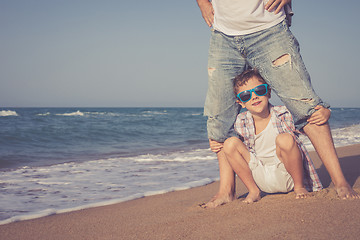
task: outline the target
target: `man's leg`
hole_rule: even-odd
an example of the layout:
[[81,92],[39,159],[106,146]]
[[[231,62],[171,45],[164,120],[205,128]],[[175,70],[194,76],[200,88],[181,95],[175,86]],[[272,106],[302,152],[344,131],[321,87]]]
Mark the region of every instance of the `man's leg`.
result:
[[[232,37],[228,37],[214,30],[211,35],[208,62],[208,87],[204,110],[204,115],[208,117],[207,126],[208,138],[219,142],[224,142],[228,137],[232,135],[231,131],[236,117],[240,109],[240,105],[236,103],[234,94],[232,81],[234,77],[246,69],[246,62],[237,49],[236,42]],[[235,192],[235,185],[234,174],[227,161],[223,151],[217,151],[220,175],[220,185],[217,193],[206,206],[209,207],[215,207],[233,200]]]
[[319,126],[314,124],[307,124],[303,129],[306,134],[309,138],[313,145],[319,156],[326,168],[334,184],[339,197],[343,199],[360,198],[360,195],[353,190],[345,178],[340,165],[335,149],[329,125],[328,123]]

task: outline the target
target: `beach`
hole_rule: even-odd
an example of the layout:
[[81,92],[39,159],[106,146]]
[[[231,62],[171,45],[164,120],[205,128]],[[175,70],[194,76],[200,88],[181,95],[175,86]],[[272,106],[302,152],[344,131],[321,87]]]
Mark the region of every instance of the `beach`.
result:
[[[325,168],[315,153],[311,151],[311,155],[325,189],[312,195],[305,199],[295,200],[294,193],[266,195],[260,201],[253,204],[242,203],[240,198],[232,202],[213,209],[203,209],[199,205],[207,201],[216,193],[219,183],[215,182],[204,186],[141,198],[116,204],[49,216],[30,220],[16,222],[0,226],[0,239],[8,240],[15,239],[358,239],[360,232],[360,200],[339,200],[332,186],[330,178]],[[338,147],[337,150],[343,171],[347,179],[357,192],[360,192],[360,144]],[[245,187],[237,181],[237,196],[241,196],[247,192]]]

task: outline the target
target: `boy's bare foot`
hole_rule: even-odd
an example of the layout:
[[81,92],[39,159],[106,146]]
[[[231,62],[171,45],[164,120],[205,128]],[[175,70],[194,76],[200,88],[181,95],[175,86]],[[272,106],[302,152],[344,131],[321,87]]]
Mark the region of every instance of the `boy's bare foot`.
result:
[[344,186],[337,187],[335,188],[339,198],[342,199],[360,199],[360,194],[354,191],[349,184],[347,184]]
[[297,188],[295,189],[294,187],[295,198],[298,199],[302,199],[307,198],[308,195],[309,197],[309,192],[303,187],[301,188]]
[[244,202],[249,204],[252,203],[259,201],[261,198],[261,192],[259,191],[255,192],[249,192],[247,196],[243,201]]
[[230,202],[234,200],[236,198],[232,195],[222,195],[218,194],[214,196],[208,203],[200,205],[203,208],[213,208],[217,207],[221,205],[223,205]]

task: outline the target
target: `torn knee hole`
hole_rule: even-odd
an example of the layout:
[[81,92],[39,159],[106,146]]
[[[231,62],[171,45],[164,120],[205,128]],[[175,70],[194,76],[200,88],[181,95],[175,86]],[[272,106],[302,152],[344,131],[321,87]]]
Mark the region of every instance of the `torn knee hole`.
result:
[[312,98],[290,98],[293,100],[299,101],[305,103],[313,103],[315,100]]
[[306,98],[300,100],[306,103],[312,103],[314,100],[311,98],[307,99],[309,98],[304,99]]
[[289,54],[285,54],[281,56],[272,62],[273,66],[280,66],[288,62],[290,62],[291,59]]

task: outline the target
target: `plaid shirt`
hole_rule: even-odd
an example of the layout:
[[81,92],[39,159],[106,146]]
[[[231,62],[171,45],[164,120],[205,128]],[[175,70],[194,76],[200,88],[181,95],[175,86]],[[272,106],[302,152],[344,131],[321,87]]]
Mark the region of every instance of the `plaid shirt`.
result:
[[[278,130],[278,134],[284,133],[288,133],[292,135],[296,141],[306,159],[303,163],[304,169],[304,185],[308,191],[318,191],[322,189],[322,185],[319,178],[314,166],[307,151],[305,147],[298,137],[300,133],[299,131],[295,129],[292,116],[288,110],[285,106],[273,106],[269,103],[271,118],[274,128]],[[254,146],[255,144],[255,127],[253,119],[251,114],[248,110],[239,114],[235,122],[234,127],[237,133],[241,135],[244,139],[244,143],[250,152],[256,155]]]

